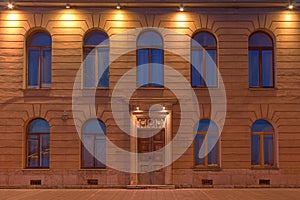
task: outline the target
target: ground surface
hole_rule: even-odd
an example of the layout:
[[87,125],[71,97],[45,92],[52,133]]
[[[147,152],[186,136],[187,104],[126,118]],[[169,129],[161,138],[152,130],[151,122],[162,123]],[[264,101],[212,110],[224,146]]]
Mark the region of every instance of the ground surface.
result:
[[225,200],[271,200],[300,199],[300,189],[169,189],[165,190],[155,189],[137,190],[115,189],[30,189],[0,189],[0,200],[47,200],[95,200],[93,199],[102,200],[136,200],[134,199],[148,200],[216,200],[220,199]]

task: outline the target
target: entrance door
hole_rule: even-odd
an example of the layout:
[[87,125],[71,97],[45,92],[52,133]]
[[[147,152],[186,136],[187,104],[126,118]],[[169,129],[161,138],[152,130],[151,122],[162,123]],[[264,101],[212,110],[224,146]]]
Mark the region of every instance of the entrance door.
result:
[[[144,173],[138,173],[138,183],[144,185],[161,185],[165,184],[165,171],[163,167],[164,165],[164,152],[162,149],[165,144],[165,129],[160,129],[162,130],[156,129],[146,130],[142,128],[138,128],[138,151],[139,155],[138,160],[138,166],[140,170],[145,171],[151,171]],[[152,134],[158,132],[154,135]],[[149,136],[151,137],[146,137]]]

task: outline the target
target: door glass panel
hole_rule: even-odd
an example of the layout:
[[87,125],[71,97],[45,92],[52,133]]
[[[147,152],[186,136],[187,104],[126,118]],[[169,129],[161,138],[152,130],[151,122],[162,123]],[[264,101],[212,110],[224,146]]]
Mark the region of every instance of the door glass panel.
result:
[[82,161],[83,163],[83,167],[91,168],[94,167],[94,155],[93,157],[94,151],[94,137],[93,135],[89,136],[90,135],[86,135],[84,136],[83,137],[83,145],[82,149],[83,149],[82,155],[83,159]]

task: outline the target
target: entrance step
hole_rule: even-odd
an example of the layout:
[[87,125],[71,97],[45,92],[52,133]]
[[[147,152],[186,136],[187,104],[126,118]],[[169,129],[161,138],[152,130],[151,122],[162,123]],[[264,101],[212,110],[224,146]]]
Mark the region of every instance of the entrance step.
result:
[[175,185],[127,185],[126,188],[129,189],[175,189]]

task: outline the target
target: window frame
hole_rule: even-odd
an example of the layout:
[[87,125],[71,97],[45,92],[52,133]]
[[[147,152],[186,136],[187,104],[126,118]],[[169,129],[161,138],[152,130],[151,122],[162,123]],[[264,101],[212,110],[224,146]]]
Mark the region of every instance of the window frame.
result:
[[[249,36],[248,41],[248,87],[251,88],[275,88],[275,60],[274,45],[274,41],[272,37],[267,33],[263,31],[256,31]],[[271,51],[272,53],[272,67],[271,65],[272,72],[271,77],[272,75],[272,86],[263,86],[262,77],[263,77],[262,68],[262,52],[264,51]],[[254,51],[258,51],[258,60],[259,64],[258,69],[259,67],[258,75],[258,79],[259,83],[258,86],[250,86],[250,67],[249,53],[251,50]],[[250,38],[256,34],[260,34],[264,35],[270,39],[272,43],[272,45],[271,47],[263,46],[250,46]]]
[[[250,165],[251,163],[251,168],[255,169],[268,168],[276,168],[276,144],[275,135],[274,131],[272,132],[251,132],[251,144],[252,142],[252,135],[259,135],[260,140],[260,144],[259,146],[260,150],[259,155],[260,156],[259,165],[252,165],[252,144],[251,147],[251,160]],[[264,155],[265,151],[264,146],[264,136],[266,135],[272,135],[273,155],[273,165],[265,165],[264,160]]]
[[[27,88],[32,88],[41,89],[45,88],[46,89],[50,89],[52,84],[52,38],[50,34],[47,31],[41,30],[37,31],[36,31],[30,34],[26,41],[26,61],[27,69],[26,73],[27,75],[26,84]],[[38,71],[37,76],[38,85],[36,86],[30,86],[29,83],[29,51],[32,49],[38,49],[39,53],[38,58]],[[51,83],[49,84],[44,84],[42,83],[43,71],[42,63],[43,59],[43,53],[42,55],[43,50],[50,50],[51,52],[51,64],[50,62],[51,70]],[[50,37],[51,41],[51,46],[32,46],[29,44],[32,37],[36,34],[39,34],[37,33],[42,33],[46,34]]]
[[[101,135],[102,137],[102,134],[96,133],[92,133],[84,132],[84,128],[89,122],[93,121],[93,118],[84,123],[82,130],[81,141],[80,143],[81,147],[80,146],[81,153],[80,168],[84,170],[90,170],[88,169],[95,170],[107,169],[107,167],[106,163],[104,164],[99,161],[103,166],[97,167],[96,166],[96,158],[94,155],[90,155],[93,156],[93,167],[88,167],[84,166],[84,161],[83,157],[84,155],[84,151],[86,151],[89,153],[87,149],[85,147],[83,143],[83,138],[85,135],[92,136],[93,136],[93,142],[94,152],[95,150],[95,145],[97,140],[96,137]],[[106,148],[106,130],[105,133],[103,133],[105,136],[105,154],[107,153]],[[105,124],[100,120],[96,119],[95,118],[94,120],[97,120],[98,123],[102,123],[105,127],[106,128]],[[98,140],[100,140],[99,138]]]
[[[26,152],[26,168],[29,169],[49,169],[50,167],[50,132],[32,132],[28,131],[28,129],[32,122],[33,122],[36,120],[43,120],[47,122],[46,120],[42,119],[38,118],[40,119],[35,119],[30,122],[27,127],[26,132],[26,146],[25,144]],[[41,166],[41,136],[44,135],[48,135],[49,137],[49,152],[48,150],[49,156],[49,166]],[[36,140],[38,141],[38,145],[37,149],[38,153],[38,166],[31,166],[27,165],[29,164],[28,160],[29,156],[28,146],[29,148],[28,142],[31,140]],[[36,136],[39,138],[35,139],[30,139],[29,136]],[[48,124],[49,126],[50,129],[50,125]]]
[[[139,50],[147,50],[148,52],[148,62],[147,64],[149,65],[147,75],[148,73],[148,82],[147,86],[146,84],[144,85],[139,86],[138,83],[138,67],[140,66],[137,66],[136,73],[136,84],[138,87],[147,88],[164,88],[164,67],[163,67],[164,63],[164,50],[158,47],[150,48],[145,48],[141,47],[136,50],[136,65],[138,64]],[[162,52],[162,62],[161,64],[163,68],[162,68],[162,85],[153,85],[152,83],[148,83],[150,82],[152,82],[152,50],[161,50]],[[158,64],[160,64],[159,62]]]
[[[92,30],[86,33],[84,37],[83,38],[82,48],[83,56],[83,61],[82,84],[82,88],[87,89],[108,89],[110,84],[109,83],[110,82],[109,79],[110,67],[109,63],[110,59],[110,42],[109,37],[105,31],[96,29],[97,30]],[[99,58],[98,51],[100,49],[107,49],[108,55],[108,67],[107,65],[108,75],[108,86],[99,86],[99,82],[101,80],[97,78],[99,78],[98,64],[99,66]],[[86,57],[93,51],[95,51],[94,70],[95,68],[95,81],[93,86],[91,87],[89,87],[85,86],[85,72],[84,74],[85,66],[85,61]],[[93,32],[97,32],[101,33],[106,36],[106,40],[108,40],[108,44],[103,45],[97,44],[99,45],[86,45],[85,42],[87,38],[88,35]],[[88,52],[90,53],[86,54],[86,50],[90,50]]]
[[[190,68],[191,86],[194,88],[218,88],[219,83],[218,78],[218,59],[219,61],[218,54],[219,56],[218,49],[218,44],[217,39],[214,34],[208,31],[197,31],[197,32],[193,34],[191,42],[191,61]],[[193,79],[192,81],[193,74],[193,70],[191,69],[195,66],[192,65],[192,53],[195,51],[200,52],[198,51],[202,51],[202,64],[201,62],[202,68],[202,75],[204,75],[206,76],[206,52],[208,50],[214,50],[216,54],[215,67],[216,65],[216,85],[214,86],[207,86],[205,79],[206,81],[207,79],[207,77],[203,78],[202,76],[201,79],[201,84],[203,85],[193,85]],[[214,46],[204,46],[202,45],[196,40],[199,45],[198,47],[198,44],[195,48],[192,44],[192,40],[193,41],[196,35],[201,34],[202,33],[204,33],[208,34],[213,37],[214,40],[216,45]]]

